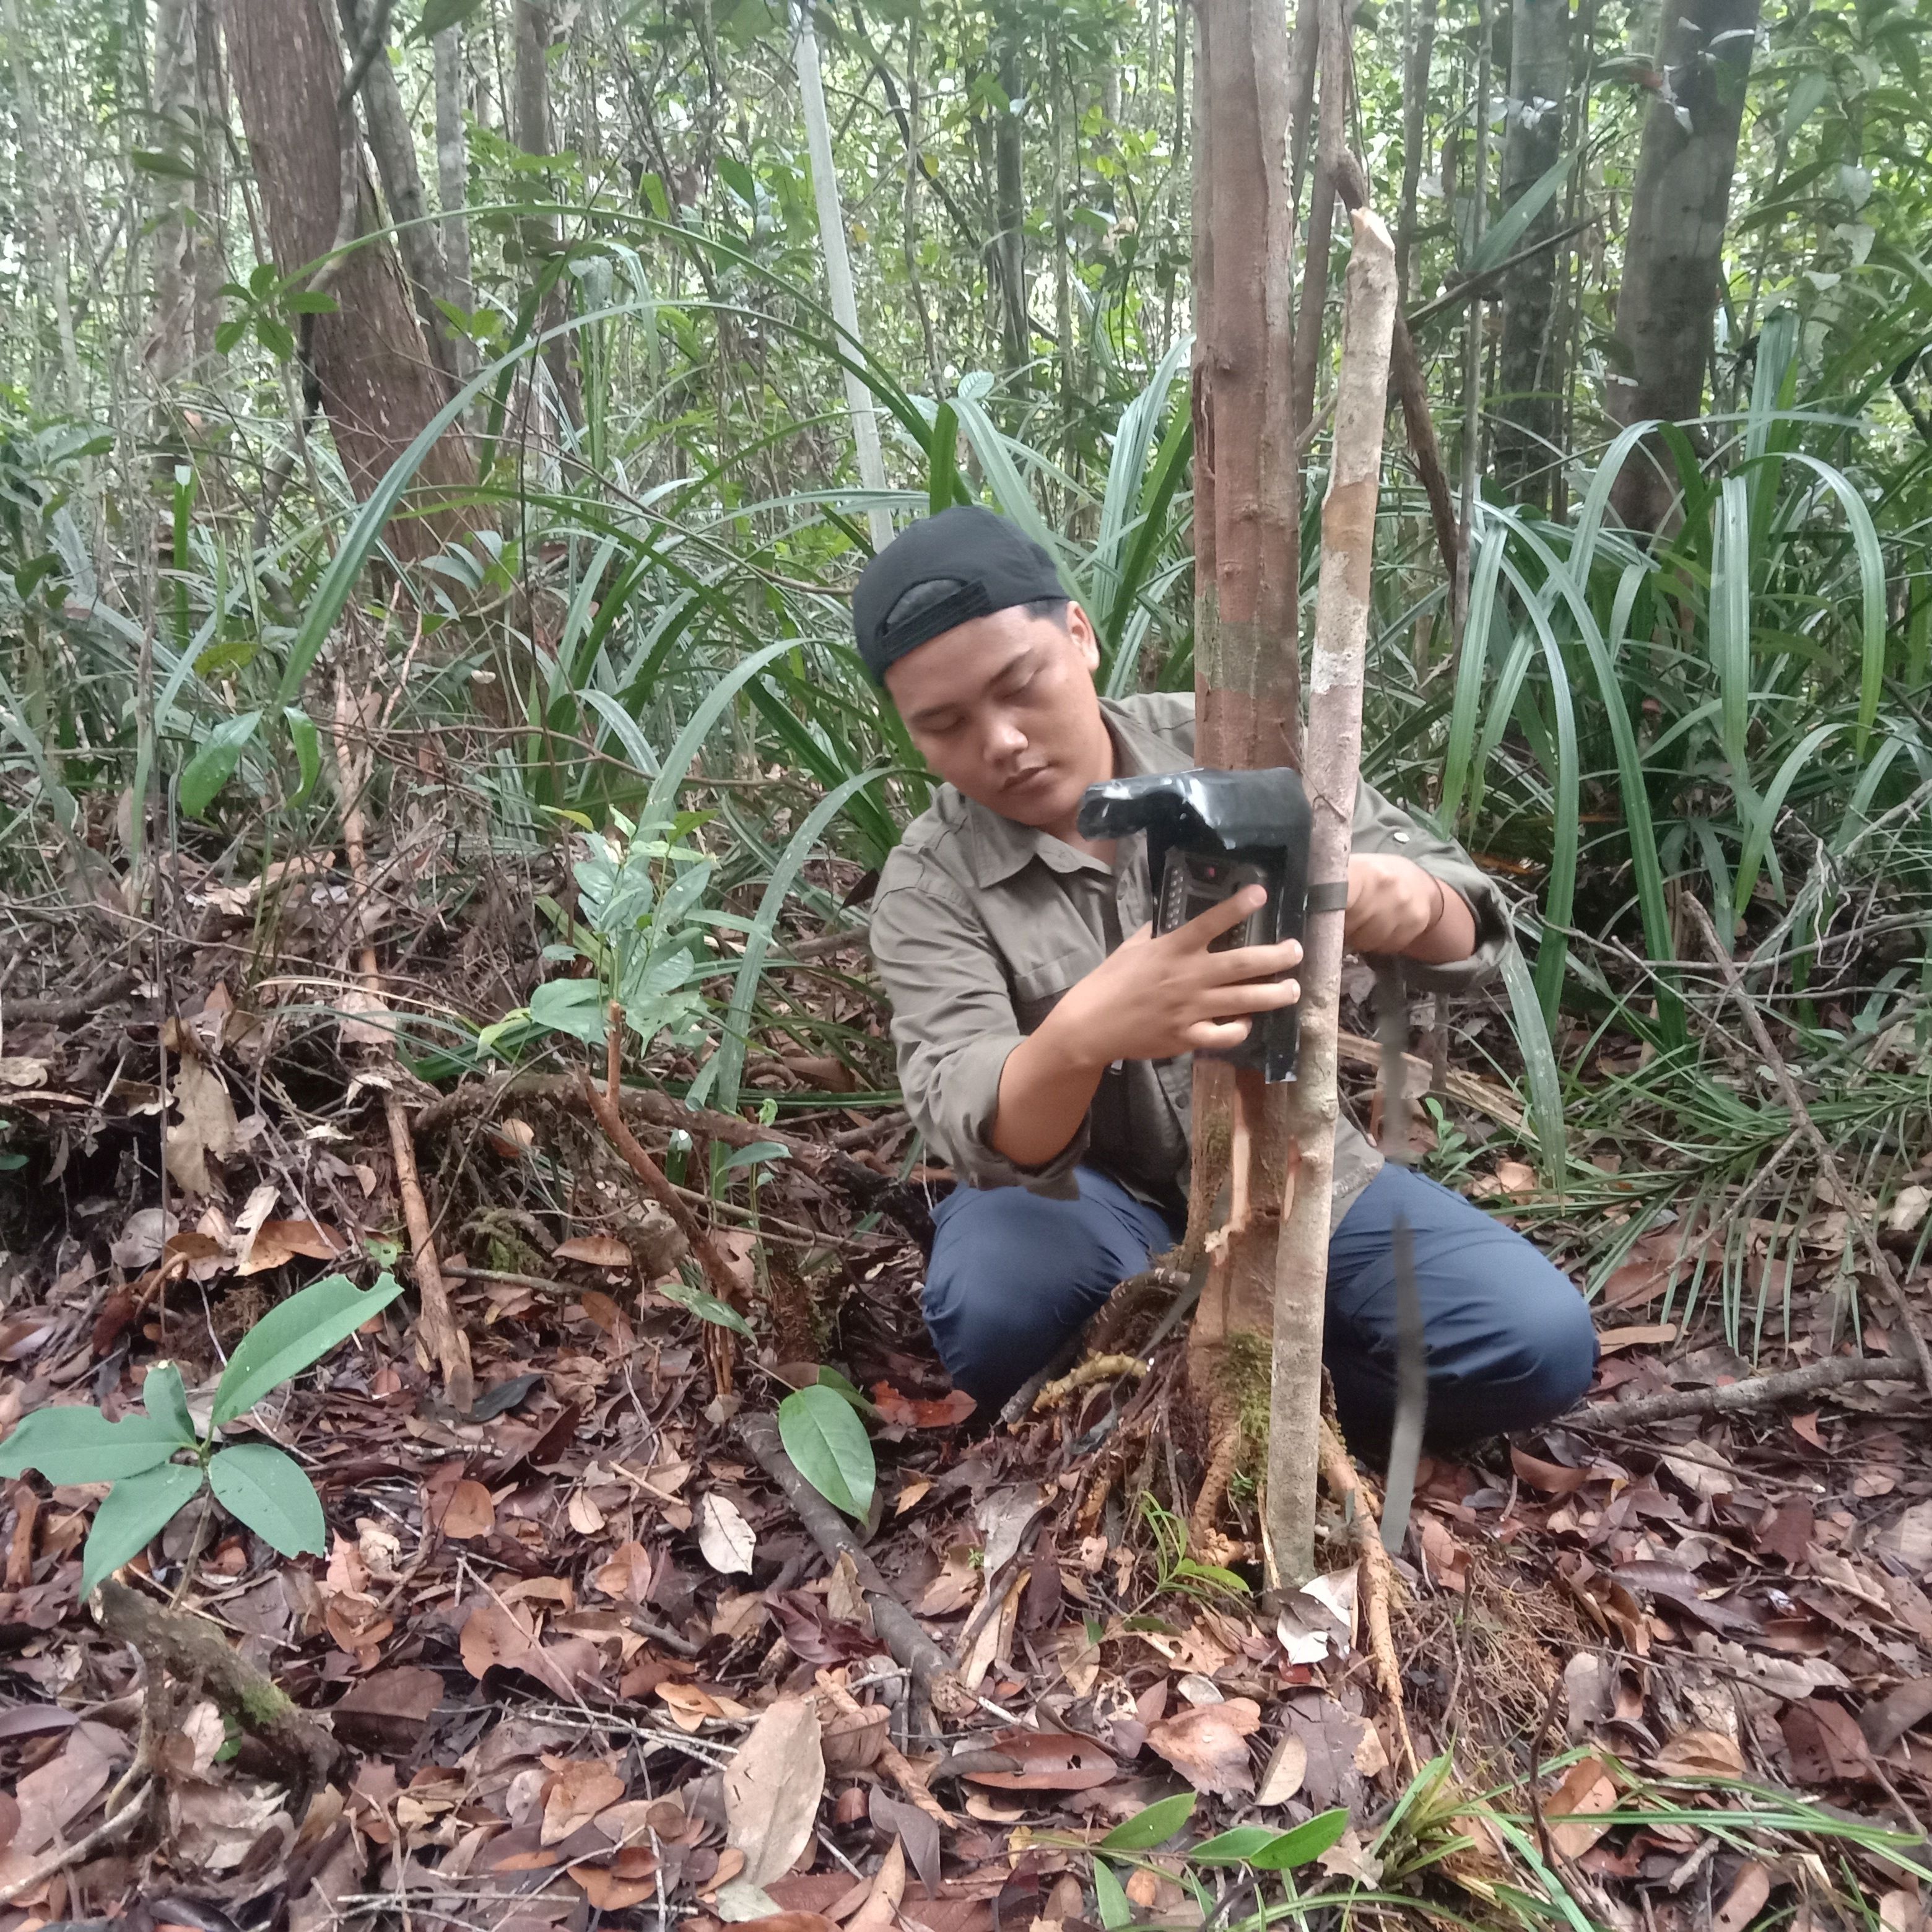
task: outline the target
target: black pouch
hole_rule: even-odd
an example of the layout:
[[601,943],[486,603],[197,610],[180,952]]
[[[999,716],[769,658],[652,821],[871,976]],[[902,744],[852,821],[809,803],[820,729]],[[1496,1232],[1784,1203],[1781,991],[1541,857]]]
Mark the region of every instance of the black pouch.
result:
[[[1234,770],[1200,769],[1115,779],[1088,788],[1078,811],[1078,830],[1086,838],[1114,839],[1144,831],[1156,898],[1155,931],[1171,932],[1247,885],[1261,884],[1268,896],[1252,918],[1215,942],[1215,950],[1301,938],[1306,915],[1311,812],[1298,773],[1288,767]],[[1256,1016],[1248,1036],[1240,1046],[1213,1056],[1260,1070],[1270,1083],[1294,1078],[1298,1039],[1298,1010],[1292,1007]]]

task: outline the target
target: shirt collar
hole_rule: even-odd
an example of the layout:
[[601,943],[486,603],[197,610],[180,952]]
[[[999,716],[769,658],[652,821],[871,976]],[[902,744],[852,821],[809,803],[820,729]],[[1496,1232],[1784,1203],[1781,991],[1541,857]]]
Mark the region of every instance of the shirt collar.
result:
[[[1040,830],[1008,819],[975,801],[964,800],[969,863],[976,884],[986,890],[1016,875],[1035,858],[1063,875],[1087,870],[1106,871],[1098,860]],[[1114,700],[1102,698],[1100,706],[1115,746],[1117,776],[1186,770],[1190,761],[1178,742],[1146,724],[1130,708]]]

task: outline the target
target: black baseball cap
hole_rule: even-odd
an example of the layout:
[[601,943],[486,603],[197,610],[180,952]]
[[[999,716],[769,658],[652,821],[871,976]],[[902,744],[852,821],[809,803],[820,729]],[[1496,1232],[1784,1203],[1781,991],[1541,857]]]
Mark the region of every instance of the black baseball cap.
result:
[[882,684],[886,668],[913,650],[960,624],[1011,607],[1068,596],[1051,555],[1009,520],[982,506],[956,505],[908,527],[872,559],[862,572],[854,592],[854,616],[858,650],[874,680]]

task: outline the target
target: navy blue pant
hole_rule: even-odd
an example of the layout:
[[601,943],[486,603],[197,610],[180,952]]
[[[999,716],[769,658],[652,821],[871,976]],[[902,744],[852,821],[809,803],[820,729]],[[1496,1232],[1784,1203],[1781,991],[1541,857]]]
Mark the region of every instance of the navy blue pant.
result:
[[[1429,1358],[1428,1442],[1442,1450],[1544,1422],[1568,1409],[1587,1389],[1598,1358],[1594,1325],[1580,1292],[1528,1241],[1425,1176],[1391,1163],[1359,1196],[1330,1238],[1324,1352],[1350,1444],[1373,1454],[1386,1444],[1395,1395],[1396,1316],[1391,1228],[1400,1211],[1412,1229]],[[1118,1285],[1174,1243],[1180,1231],[1098,1170],[1079,1169],[1078,1201],[1047,1200],[1018,1188],[956,1189],[940,1204],[923,1306],[929,1329],[955,1384],[974,1395],[982,1416],[994,1414],[1018,1386],[1051,1360]]]

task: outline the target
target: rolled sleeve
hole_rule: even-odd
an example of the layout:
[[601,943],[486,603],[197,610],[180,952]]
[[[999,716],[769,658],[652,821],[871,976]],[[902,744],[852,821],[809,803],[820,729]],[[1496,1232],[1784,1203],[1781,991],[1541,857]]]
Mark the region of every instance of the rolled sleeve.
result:
[[957,884],[902,847],[889,858],[874,902],[870,928],[870,946],[892,1006],[892,1033],[900,1083],[913,1124],[964,1183],[980,1189],[1016,1184],[1054,1198],[1078,1198],[1074,1169],[1086,1150],[1090,1130],[1084,1122],[1069,1145],[1042,1168],[1022,1168],[1005,1159],[990,1144],[1004,1064],[1023,1039],[998,953],[970,899]]
[[1454,994],[1472,991],[1499,975],[1506,953],[1515,944],[1508,904],[1496,885],[1474,863],[1460,845],[1436,834],[1369,784],[1358,785],[1352,849],[1362,854],[1391,854],[1410,859],[1462,897],[1470,908],[1476,928],[1476,950],[1463,960],[1432,964],[1406,957],[1401,962],[1404,982],[1413,990]]

